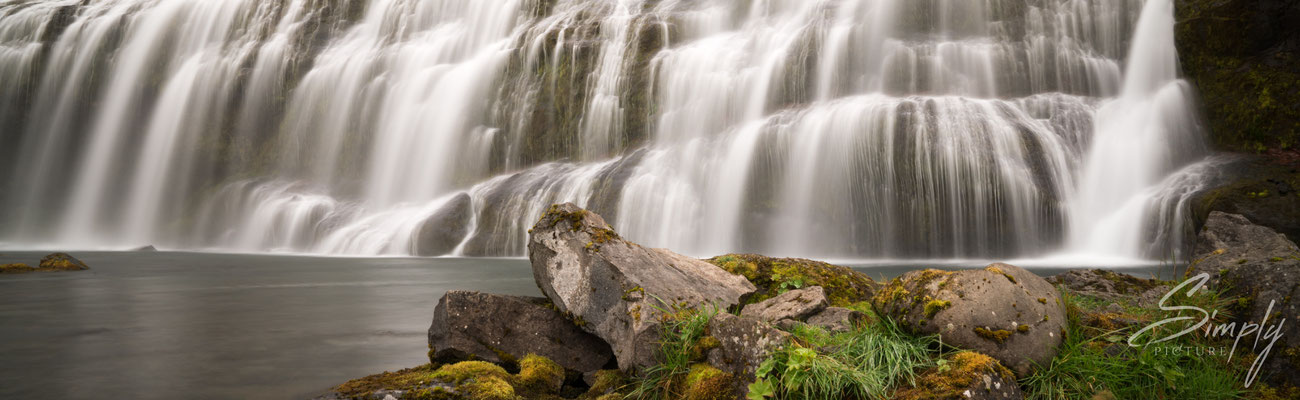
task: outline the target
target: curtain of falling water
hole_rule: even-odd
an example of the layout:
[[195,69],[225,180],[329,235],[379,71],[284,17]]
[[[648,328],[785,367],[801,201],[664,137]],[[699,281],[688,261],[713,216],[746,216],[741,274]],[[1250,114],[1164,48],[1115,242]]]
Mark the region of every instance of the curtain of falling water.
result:
[[[1151,257],[1148,241],[1178,248],[1179,237],[1151,232],[1180,224],[1177,210],[1200,183],[1197,173],[1174,171],[1196,159],[1200,143],[1184,84],[1176,79],[1169,0],[841,0],[679,1],[521,0],[493,2],[454,0],[200,0],[12,1],[0,2],[0,121],[3,142],[0,241],[78,246],[131,246],[149,243],[167,247],[358,254],[523,255],[528,227],[552,202],[573,201],[602,213],[629,239],[699,255],[737,251],[813,256],[923,258],[1036,256],[1060,250],[1123,257]],[[1134,104],[1163,111],[1160,118],[1128,121]],[[1143,146],[1125,146],[1129,130],[1151,131]],[[1098,215],[1128,203],[1122,216]],[[1104,243],[1118,232],[1127,232],[1122,243]]]

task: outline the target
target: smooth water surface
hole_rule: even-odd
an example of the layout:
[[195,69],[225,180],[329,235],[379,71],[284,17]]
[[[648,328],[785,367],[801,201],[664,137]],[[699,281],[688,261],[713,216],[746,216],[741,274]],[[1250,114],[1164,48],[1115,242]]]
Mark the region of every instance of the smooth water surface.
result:
[[[333,258],[230,254],[113,252],[74,254],[92,267],[91,271],[0,275],[0,398],[279,399],[309,398],[349,379],[426,363],[426,334],[437,299],[448,289],[461,289],[523,295],[539,295],[526,259],[493,259]],[[44,253],[0,251],[0,263],[23,262],[34,265]]]

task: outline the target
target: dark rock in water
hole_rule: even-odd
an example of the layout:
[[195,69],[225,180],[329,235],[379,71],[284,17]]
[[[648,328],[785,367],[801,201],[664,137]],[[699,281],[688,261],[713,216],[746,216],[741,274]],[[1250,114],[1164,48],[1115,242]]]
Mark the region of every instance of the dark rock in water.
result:
[[1050,283],[1061,286],[1070,292],[1109,301],[1121,301],[1130,302],[1134,305],[1145,307],[1153,307],[1164,294],[1171,288],[1155,279],[1144,279],[1129,275],[1100,269],[1078,269],[1064,272],[1045,279]]
[[471,197],[467,194],[461,193],[454,197],[428,218],[418,230],[414,243],[416,256],[437,256],[449,254],[462,242],[469,233],[470,220],[472,213]]
[[581,327],[607,341],[612,347],[620,369],[626,370],[653,365],[658,351],[660,317],[665,309],[711,305],[724,308],[737,304],[742,296],[756,289],[742,277],[730,274],[712,264],[663,249],[649,249],[620,238],[600,216],[567,203],[552,206],[531,229],[528,247],[535,280],[540,288],[562,312],[571,314]]
[[741,312],[741,316],[760,320],[771,323],[778,323],[784,320],[802,321],[813,315],[822,311],[827,307],[827,300],[823,289],[819,285],[802,289],[788,291],[775,297],[756,303],[745,306]]
[[1057,353],[1065,332],[1066,316],[1058,291],[1045,280],[1021,268],[996,262],[984,268],[952,272],[931,269],[910,272],[895,279],[876,294],[872,304],[877,312],[894,318],[907,330],[921,334],[940,334],[944,343],[990,355],[1015,371],[1018,376],[1027,376],[1034,364],[1046,365]]
[[87,270],[90,269],[85,263],[66,253],[53,253],[42,258],[39,264],[40,269],[52,271],[64,271]]
[[735,316],[724,312],[713,317],[708,324],[709,334],[718,340],[719,346],[709,351],[707,358],[709,364],[734,377],[734,391],[738,398],[744,398],[748,384],[754,382],[756,369],[772,352],[788,343],[791,337],[789,333],[780,330],[767,323],[754,319]]
[[0,274],[4,274],[7,273],[11,274],[16,273],[20,273],[33,272],[38,270],[32,267],[27,264],[23,263],[13,263],[11,264],[6,264],[0,265]]
[[1013,400],[1025,398],[1010,370],[1003,366],[996,360],[986,355],[974,352],[965,351],[948,356],[945,368],[933,368],[922,373],[918,378],[916,385],[910,388],[901,389],[893,398],[900,400],[964,399],[981,400]]
[[154,252],[158,250],[152,245],[147,245],[145,246],[144,246],[132,249],[131,251],[140,252]]
[[860,311],[839,307],[829,307],[819,313],[808,318],[805,322],[810,325],[819,327],[833,333],[846,332],[852,329],[854,325],[868,319],[868,315]]
[[608,344],[579,328],[550,306],[548,300],[543,298],[510,296],[464,291],[448,291],[436,306],[428,337],[432,360],[442,362],[460,361],[472,358],[497,363],[513,363],[531,353],[551,359],[568,370],[586,372],[601,369],[613,358]]
[[[1282,323],[1281,337],[1272,349],[1260,371],[1261,381],[1277,385],[1285,383],[1300,387],[1300,375],[1292,372],[1300,369],[1300,309],[1300,249],[1283,235],[1268,228],[1256,225],[1241,215],[1212,212],[1198,237],[1194,261],[1188,272],[1189,276],[1208,274],[1210,286],[1226,289],[1226,296],[1240,298],[1233,314],[1239,324],[1250,323],[1262,325],[1261,331]],[[1262,339],[1255,351],[1261,351],[1265,343]]]

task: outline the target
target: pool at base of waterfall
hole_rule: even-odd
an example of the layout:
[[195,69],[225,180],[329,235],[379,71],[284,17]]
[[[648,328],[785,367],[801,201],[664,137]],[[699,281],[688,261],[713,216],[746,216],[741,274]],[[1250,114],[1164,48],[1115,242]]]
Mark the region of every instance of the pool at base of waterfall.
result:
[[[446,290],[457,289],[540,296],[526,258],[357,258],[178,252],[73,252],[92,269],[85,271],[17,274],[0,277],[0,370],[20,373],[0,373],[0,398],[221,398],[266,399],[309,398],[351,378],[426,363],[427,331],[434,306]],[[983,266],[986,261],[880,261],[848,260],[835,262],[862,270],[877,279],[888,278],[912,269],[934,267],[948,269]],[[1171,276],[1170,268],[1148,263],[1107,266],[1139,276]],[[0,263],[33,262],[49,252],[0,250]],[[1021,263],[1034,272],[1045,276],[1078,265],[1030,260]]]

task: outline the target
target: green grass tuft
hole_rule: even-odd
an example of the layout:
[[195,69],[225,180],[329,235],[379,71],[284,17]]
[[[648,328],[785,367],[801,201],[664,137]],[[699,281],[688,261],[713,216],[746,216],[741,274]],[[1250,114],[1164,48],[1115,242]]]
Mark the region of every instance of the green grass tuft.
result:
[[774,397],[785,399],[867,398],[876,399],[888,398],[894,386],[900,384],[915,384],[916,371],[934,364],[930,350],[940,348],[937,336],[916,337],[902,332],[891,320],[883,319],[873,325],[861,324],[846,333],[831,334],[820,328],[811,326],[800,326],[793,330],[794,339],[792,345],[778,350],[760,366],[757,372],[758,379],[751,387],[751,398]]

